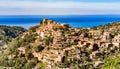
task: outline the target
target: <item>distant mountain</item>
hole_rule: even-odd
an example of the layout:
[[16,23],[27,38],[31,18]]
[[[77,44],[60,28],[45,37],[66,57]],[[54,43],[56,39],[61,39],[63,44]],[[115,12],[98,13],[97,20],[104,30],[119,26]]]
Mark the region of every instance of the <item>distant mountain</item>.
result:
[[0,30],[5,34],[3,35],[8,36],[14,38],[18,36],[20,34],[21,34],[27,30],[23,28],[18,26],[11,26],[13,27],[10,26],[0,25]]
[[[116,58],[116,55],[119,55],[120,43],[120,35],[119,30],[120,24],[119,22],[102,26],[90,28],[72,28],[67,24],[61,24],[52,20],[44,19],[39,23],[39,25],[32,27],[28,30],[26,31],[22,34],[15,38],[12,42],[7,45],[9,45],[7,49],[2,50],[3,55],[2,53],[0,56],[0,66],[2,67],[9,68],[28,69],[60,69],[64,68],[73,69],[110,69],[109,67],[113,67],[117,69],[119,69],[119,68],[115,66],[119,65],[119,61],[117,61],[114,59],[113,62],[110,56],[112,56]],[[115,65],[112,65],[110,66],[108,63],[114,63],[115,60]],[[107,59],[111,60],[111,62],[107,61]],[[108,68],[107,66],[108,64]]]

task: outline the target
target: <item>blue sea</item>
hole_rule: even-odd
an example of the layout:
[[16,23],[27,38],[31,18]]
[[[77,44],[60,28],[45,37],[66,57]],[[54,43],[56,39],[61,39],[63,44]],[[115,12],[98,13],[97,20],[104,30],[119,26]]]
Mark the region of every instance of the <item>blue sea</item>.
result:
[[51,20],[53,20],[60,23],[69,24],[71,27],[76,28],[82,27],[83,28],[89,28],[95,26],[103,25],[109,23],[115,22],[119,22],[120,20],[120,15],[1,15],[0,18],[0,25],[4,25],[15,26],[21,26],[27,29],[32,26],[38,25],[38,24],[43,18],[47,18]]

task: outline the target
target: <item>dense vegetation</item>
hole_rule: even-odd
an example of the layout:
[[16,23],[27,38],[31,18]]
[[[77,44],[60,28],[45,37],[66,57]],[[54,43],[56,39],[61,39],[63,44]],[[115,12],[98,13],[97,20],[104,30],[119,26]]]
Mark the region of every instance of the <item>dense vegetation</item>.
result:
[[26,31],[24,28],[17,26],[10,27],[12,26],[10,26],[0,25],[0,30],[2,30],[5,34],[5,36],[8,36],[14,38],[18,36],[20,34],[21,34]]

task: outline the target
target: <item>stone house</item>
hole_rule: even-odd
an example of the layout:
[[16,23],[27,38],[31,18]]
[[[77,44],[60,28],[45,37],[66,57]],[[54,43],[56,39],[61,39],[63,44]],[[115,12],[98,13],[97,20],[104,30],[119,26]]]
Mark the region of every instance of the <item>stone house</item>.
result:
[[109,44],[108,42],[100,42],[100,48],[107,48]]
[[112,39],[112,44],[113,44],[118,47],[120,47],[120,34],[116,36]]
[[101,41],[105,41],[105,42],[109,40],[110,34],[110,32],[104,32],[102,36],[101,34]]
[[90,29],[89,34],[95,36],[101,35],[101,31],[99,30],[91,30]]
[[116,36],[112,39],[112,42],[116,43],[120,43],[120,34]]
[[89,55],[91,60],[92,59],[93,59],[98,57],[102,54],[98,51],[93,51],[95,52],[91,52],[93,53]]

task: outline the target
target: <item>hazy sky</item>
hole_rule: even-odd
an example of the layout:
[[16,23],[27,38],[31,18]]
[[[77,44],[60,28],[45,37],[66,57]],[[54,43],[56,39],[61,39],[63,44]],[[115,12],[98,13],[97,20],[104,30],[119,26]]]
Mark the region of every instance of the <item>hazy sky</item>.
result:
[[0,0],[0,15],[81,15],[96,14],[120,14],[120,0]]

